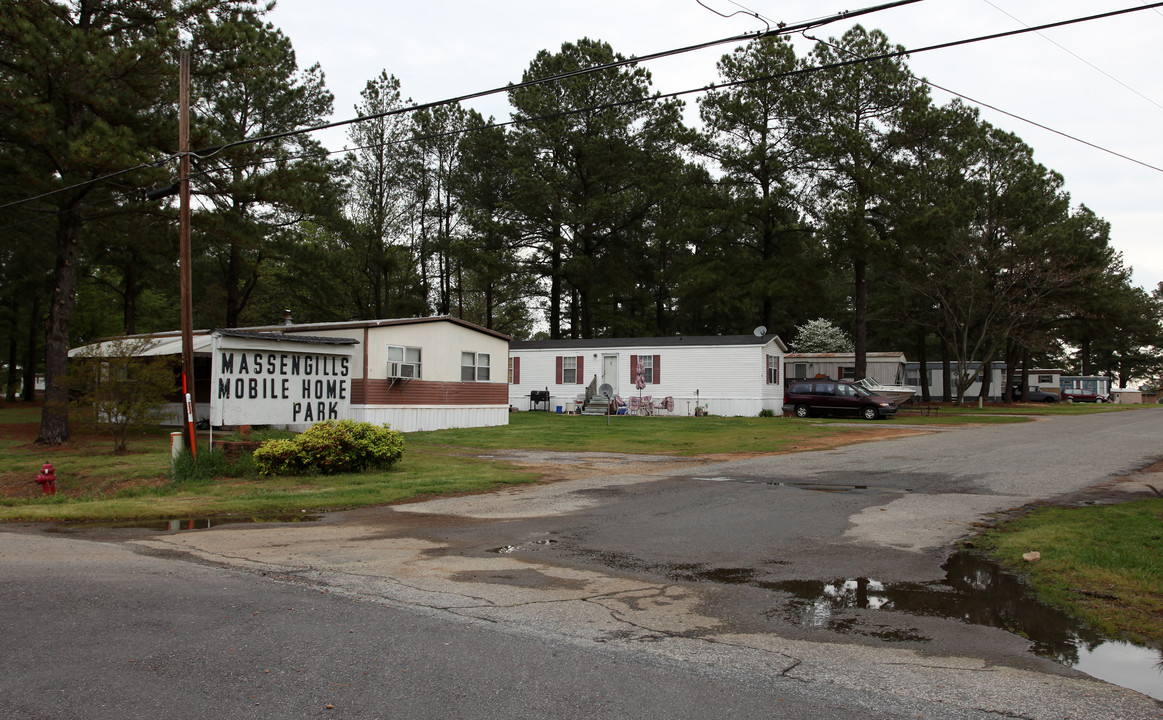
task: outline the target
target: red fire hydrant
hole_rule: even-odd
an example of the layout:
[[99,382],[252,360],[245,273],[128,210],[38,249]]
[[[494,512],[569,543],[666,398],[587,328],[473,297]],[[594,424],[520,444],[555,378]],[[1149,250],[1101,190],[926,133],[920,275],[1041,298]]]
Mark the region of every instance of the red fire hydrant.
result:
[[45,462],[42,467],[41,473],[37,475],[36,482],[41,485],[43,493],[47,495],[55,495],[55,470],[51,463]]

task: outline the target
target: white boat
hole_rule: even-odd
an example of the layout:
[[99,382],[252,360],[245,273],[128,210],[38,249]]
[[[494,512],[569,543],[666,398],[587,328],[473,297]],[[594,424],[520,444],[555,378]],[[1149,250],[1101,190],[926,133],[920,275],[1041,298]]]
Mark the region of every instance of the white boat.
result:
[[897,405],[900,405],[912,399],[915,394],[915,390],[906,386],[890,386],[882,385],[871,378],[865,378],[855,382],[859,385],[870,392],[887,398]]

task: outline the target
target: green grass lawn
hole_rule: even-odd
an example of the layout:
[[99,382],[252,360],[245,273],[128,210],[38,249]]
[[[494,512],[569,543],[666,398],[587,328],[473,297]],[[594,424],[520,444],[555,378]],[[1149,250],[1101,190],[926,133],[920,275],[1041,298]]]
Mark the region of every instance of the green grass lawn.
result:
[[[510,414],[508,426],[412,433],[407,436],[411,446],[426,448],[489,450],[517,449],[586,452],[610,452],[685,455],[743,452],[785,452],[807,440],[853,435],[854,442],[865,438],[857,438],[850,428],[834,426],[826,421],[804,421],[791,418],[696,417],[690,416],[660,417],[559,415],[550,413],[522,412]],[[871,429],[892,428],[890,421],[866,425]]]
[[[926,416],[908,413],[883,421],[777,418],[666,417],[599,417],[513,412],[506,426],[406,434],[404,459],[387,471],[333,476],[262,478],[249,472],[178,483],[170,477],[170,432],[159,429],[130,439],[128,454],[115,454],[108,436],[80,436],[58,449],[34,446],[39,409],[20,406],[0,408],[0,521],[112,521],[228,516],[259,519],[392,503],[445,494],[488,492],[508,485],[537,482],[538,476],[512,463],[475,455],[513,449],[694,455],[787,452],[864,441],[882,429],[930,424],[939,425],[1026,421],[1018,415],[1070,415],[1156,408],[1059,404],[1015,407],[944,407],[938,414]],[[1163,641],[1163,499],[1119,505],[1038,510],[978,540],[1004,562],[1024,572],[1042,596],[1114,636]],[[40,496],[33,480],[46,460],[56,466],[58,496]],[[1034,565],[1022,563],[1021,554],[1038,549],[1044,560]]]
[[[870,430],[892,429],[894,421],[869,422],[805,421],[789,418],[653,417],[621,416],[611,418],[541,413],[512,413],[506,426],[406,434],[405,458],[389,471],[335,476],[268,478],[236,472],[198,482],[174,482],[170,476],[170,431],[158,429],[130,438],[128,453],[114,454],[112,440],[100,435],[77,434],[72,441],[56,449],[33,445],[39,409],[11,406],[0,411],[0,521],[95,520],[197,517],[219,515],[272,516],[309,510],[313,512],[399,502],[436,494],[485,492],[508,484],[536,482],[537,476],[506,461],[473,457],[480,453],[511,449],[621,452],[683,455],[784,452],[863,441]],[[42,496],[33,481],[45,461],[56,468],[57,496]],[[198,443],[204,454],[209,440],[203,433]],[[227,433],[217,433],[217,440],[232,439]]]
[[[1089,626],[1106,635],[1163,646],[1163,499],[1150,499],[1111,505],[1076,507],[1051,507],[1038,509],[975,540],[1011,569],[1028,579],[1042,600],[1070,611]],[[1031,563],[1022,560],[1023,553],[1039,551],[1041,560]]]

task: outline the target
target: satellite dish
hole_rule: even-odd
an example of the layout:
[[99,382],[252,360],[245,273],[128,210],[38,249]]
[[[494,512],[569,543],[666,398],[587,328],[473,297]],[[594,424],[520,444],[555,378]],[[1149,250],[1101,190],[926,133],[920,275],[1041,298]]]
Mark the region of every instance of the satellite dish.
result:
[[767,332],[766,326],[761,325],[756,327],[753,331],[753,333],[756,337],[760,337],[764,336]]
[[608,399],[612,399],[613,395],[613,387],[609,384],[602,384],[598,390],[598,394]]

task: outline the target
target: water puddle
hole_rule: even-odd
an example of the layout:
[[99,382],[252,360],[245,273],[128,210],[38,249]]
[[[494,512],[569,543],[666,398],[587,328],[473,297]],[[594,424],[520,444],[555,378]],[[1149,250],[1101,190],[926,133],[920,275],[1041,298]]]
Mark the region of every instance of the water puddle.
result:
[[1017,577],[1005,572],[995,564],[972,552],[955,553],[942,568],[947,572],[944,582],[920,583],[886,583],[870,578],[848,578],[831,581],[767,581],[760,570],[749,568],[719,568],[704,564],[653,563],[619,553],[587,553],[592,560],[614,569],[654,574],[676,581],[744,585],[785,593],[790,598],[766,614],[770,618],[780,614],[785,621],[805,627],[843,634],[857,634],[891,642],[925,642],[930,640],[914,629],[875,623],[868,611],[953,619],[961,622],[998,628],[1031,640],[1033,652],[1098,678],[1163,700],[1163,650],[1109,640],[1057,609],[1041,604]]
[[[693,479],[714,482],[731,482],[743,484],[762,484],[783,487],[793,487],[810,491],[830,493],[851,492],[859,490],[867,490],[869,486],[861,484],[833,484],[810,482],[778,481],[759,478],[745,478],[726,476],[716,476],[712,477],[697,477]],[[911,492],[911,489],[898,489],[904,492]]]
[[524,550],[537,550],[544,546],[557,543],[557,540],[549,539],[539,539],[516,545],[507,545],[491,549],[487,552],[498,554],[510,554]]
[[[759,583],[764,587],[791,594],[792,599],[782,610],[786,619],[804,626],[842,633],[856,632],[861,624],[853,610],[894,612],[954,619],[968,623],[999,628],[1031,640],[1033,653],[1054,660],[1095,677],[1163,700],[1163,650],[1109,640],[1062,612],[1037,602],[1022,581],[981,557],[971,553],[957,553],[943,566],[947,573],[944,583],[883,583],[868,578],[844,579],[831,582],[805,581]],[[901,640],[916,639],[905,634]]]
[[66,522],[58,525],[50,531],[63,533],[102,529],[138,529],[162,532],[176,532],[207,529],[223,525],[242,524],[300,522],[316,521],[322,516],[316,515],[299,514],[295,515],[260,517],[221,516],[195,518],[131,520],[108,522]]

